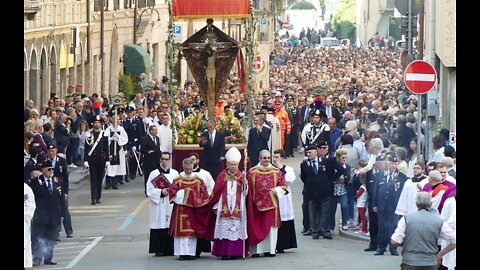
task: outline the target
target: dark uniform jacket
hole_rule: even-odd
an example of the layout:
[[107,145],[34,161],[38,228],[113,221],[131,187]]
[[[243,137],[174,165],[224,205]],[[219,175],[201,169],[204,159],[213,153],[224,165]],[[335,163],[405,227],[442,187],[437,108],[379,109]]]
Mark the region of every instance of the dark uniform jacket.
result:
[[[84,156],[84,160],[89,162],[105,162],[109,160],[109,158],[108,137],[104,136],[103,132],[101,132],[102,133],[101,138],[99,142],[93,151],[91,155],[89,155],[90,149],[94,146],[97,139],[100,134],[100,132],[98,131],[92,131],[94,130],[90,131],[90,132],[93,137],[91,144],[89,144],[86,140],[85,145]],[[91,140],[89,139],[87,138],[87,140]]]
[[345,174],[345,168],[338,163],[335,158],[326,156],[328,157],[321,158],[321,162],[317,157],[317,162],[318,170],[316,175],[314,172],[312,166],[312,162],[308,160],[303,160],[300,167],[301,171],[300,179],[306,184],[304,190],[305,194],[309,200],[318,199],[322,200],[327,198],[333,195],[334,187],[333,180],[339,178],[343,174]]
[[[144,155],[143,164],[145,171],[150,172],[158,168],[159,166],[160,159],[161,155],[160,146],[160,141],[158,137],[155,137],[156,141],[156,142],[153,141],[150,134],[142,138],[140,151]],[[151,153],[147,153],[151,150],[155,151]]]
[[65,159],[59,156],[56,156],[55,159],[54,176],[61,180],[62,182],[62,187],[64,194],[68,194],[69,186],[69,173],[67,167],[67,163]]
[[199,147],[203,147],[204,150],[202,158],[200,161],[200,167],[210,172],[214,180],[215,180],[220,171],[220,163],[219,158],[225,156],[225,139],[224,134],[216,130],[215,134],[214,143],[212,147],[208,131],[206,131],[201,135],[207,139],[207,143],[205,144],[199,143]]
[[122,124],[128,136],[128,142],[125,146],[127,151],[130,151],[134,145],[139,151],[140,140],[142,137],[142,132],[143,126],[141,122],[138,117],[134,117],[131,119],[126,119],[122,120]]
[[378,207],[379,212],[380,211],[390,212],[394,213],[396,209],[399,198],[403,188],[404,184],[407,179],[406,175],[397,171],[394,175],[393,179],[389,180],[387,184],[387,179],[389,171],[386,170],[382,178],[380,178],[375,191],[376,193],[372,202],[374,207]]
[[258,132],[256,127],[249,129],[248,145],[247,143],[248,156],[250,160],[250,164],[252,167],[257,165],[259,161],[259,153],[263,150],[270,150],[268,145],[268,141],[271,133],[271,129],[267,127],[263,126],[262,132]]
[[35,196],[36,209],[32,221],[33,224],[42,225],[48,225],[59,226],[61,223],[61,217],[63,216],[65,203],[64,199],[64,195],[62,185],[62,181],[54,176],[52,179],[52,194],[49,193],[45,179],[43,175],[31,180],[30,185]]

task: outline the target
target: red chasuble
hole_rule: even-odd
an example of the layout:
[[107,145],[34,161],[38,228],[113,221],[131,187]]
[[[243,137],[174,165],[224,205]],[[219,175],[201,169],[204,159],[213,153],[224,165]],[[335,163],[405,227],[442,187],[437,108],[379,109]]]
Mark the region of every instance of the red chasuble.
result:
[[247,218],[248,246],[255,246],[266,238],[272,227],[279,227],[281,223],[277,196],[273,192],[269,191],[277,187],[283,187],[286,191],[286,181],[282,172],[278,169],[272,166],[268,167],[255,166],[249,170],[247,177],[249,189],[247,197]]
[[170,188],[165,190],[168,191],[171,203],[173,203],[177,192],[183,188],[185,191],[185,196],[181,205],[174,203],[172,211],[172,215],[170,223],[169,234],[175,237],[185,237],[189,236],[194,237],[198,236],[197,230],[203,231],[206,230],[201,223],[194,221],[197,219],[195,209],[204,206],[209,200],[209,196],[207,190],[207,188],[204,183],[199,177],[195,176],[191,178],[187,178],[180,176],[174,179]]

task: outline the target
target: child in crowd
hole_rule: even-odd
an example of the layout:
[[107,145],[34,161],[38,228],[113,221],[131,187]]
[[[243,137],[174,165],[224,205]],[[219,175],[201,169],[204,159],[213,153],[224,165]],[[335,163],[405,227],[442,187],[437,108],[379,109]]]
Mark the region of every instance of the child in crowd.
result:
[[356,193],[357,203],[357,207],[361,222],[360,230],[356,233],[362,234],[366,234],[368,232],[367,227],[366,209],[368,196],[366,189],[366,173],[361,173],[360,172],[359,177],[361,184]]
[[[352,187],[354,195],[361,185],[361,184],[358,171],[368,165],[367,161],[363,159],[359,159],[361,160],[358,160],[356,168],[353,173],[352,182]],[[359,225],[360,221],[359,218],[359,214],[357,210],[358,209],[357,204],[357,198],[355,197],[353,208],[354,210],[353,216],[353,220],[349,225],[349,229],[350,229],[354,230],[359,229]]]

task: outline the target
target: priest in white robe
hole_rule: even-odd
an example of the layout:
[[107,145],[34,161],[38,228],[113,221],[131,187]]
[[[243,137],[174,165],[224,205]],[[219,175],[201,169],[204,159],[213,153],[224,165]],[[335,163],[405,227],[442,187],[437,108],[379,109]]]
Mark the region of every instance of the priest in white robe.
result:
[[33,192],[29,185],[24,182],[24,268],[32,267],[33,261],[32,256],[31,233],[31,221],[33,217],[36,208],[35,197]]

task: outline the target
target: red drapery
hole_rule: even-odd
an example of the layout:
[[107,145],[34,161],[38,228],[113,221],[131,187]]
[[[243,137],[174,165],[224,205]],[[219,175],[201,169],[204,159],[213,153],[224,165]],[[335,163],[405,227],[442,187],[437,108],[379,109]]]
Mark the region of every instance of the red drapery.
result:
[[211,18],[231,18],[238,19],[250,17],[250,0],[232,0],[228,1],[224,0],[173,0],[173,15],[174,19],[188,19]]

